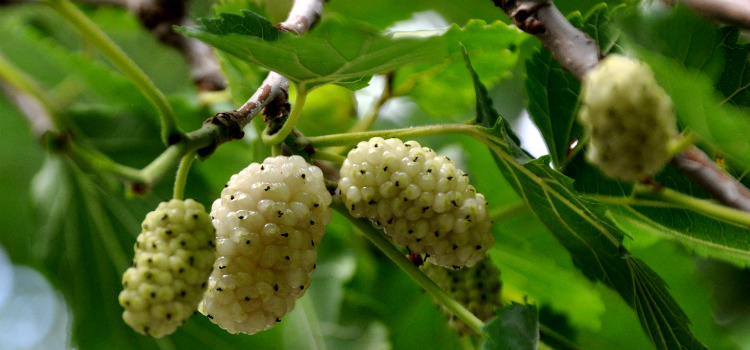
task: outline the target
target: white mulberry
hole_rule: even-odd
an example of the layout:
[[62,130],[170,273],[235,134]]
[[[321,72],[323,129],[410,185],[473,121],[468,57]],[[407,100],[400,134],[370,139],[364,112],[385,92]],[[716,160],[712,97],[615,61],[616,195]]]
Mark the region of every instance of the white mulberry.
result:
[[169,201],[160,203],[156,209],[148,214],[142,224],[142,231],[137,238],[134,249],[135,255],[132,266],[125,271],[122,280],[124,289],[119,296],[119,302],[125,308],[123,320],[137,332],[159,338],[172,333],[195,311],[205,289],[215,256],[214,229],[203,205],[191,199],[185,201],[173,199]]
[[414,141],[403,142],[395,137],[387,140],[377,137],[365,142],[361,142],[350,151],[340,170],[339,188],[342,199],[353,216],[369,218],[376,227],[382,227],[387,235],[396,243],[417,254],[427,254],[432,263],[447,267],[459,268],[472,266],[484,257],[485,253],[494,243],[491,220],[485,199],[469,182],[468,174],[457,168],[449,158],[437,155],[433,150]]
[[580,121],[590,132],[590,143],[587,153],[587,159],[601,170],[607,176],[628,181],[638,181],[652,176],[662,169],[670,157],[668,149],[670,142],[677,134],[676,122],[670,97],[658,84],[650,67],[642,62],[619,55],[611,55],[603,59],[594,70],[585,76],[582,93],[582,107],[579,114]]
[[[495,308],[501,306],[501,297],[500,293],[502,285],[500,278],[500,271],[489,258],[484,258],[473,267],[455,270],[433,265],[428,261],[421,268],[434,282],[481,320],[486,321],[494,316]],[[451,313],[449,309],[441,306],[441,308],[446,315],[450,326],[460,335],[474,334],[475,333],[468,325]]]
[[217,259],[199,310],[215,323],[230,332],[252,334],[271,328],[293,309],[296,299],[304,295],[311,283],[311,275],[316,267],[317,247],[325,232],[325,227],[331,217],[330,205],[332,198],[325,185],[322,171],[317,167],[309,164],[300,156],[266,158],[262,164],[253,163],[231,178],[221,193],[221,197],[214,202],[211,213],[217,236]]

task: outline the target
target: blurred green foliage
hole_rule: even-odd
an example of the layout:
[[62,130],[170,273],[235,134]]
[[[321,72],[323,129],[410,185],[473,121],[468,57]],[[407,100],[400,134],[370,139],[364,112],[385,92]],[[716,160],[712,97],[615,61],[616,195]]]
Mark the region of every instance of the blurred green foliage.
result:
[[[276,328],[253,336],[229,335],[200,315],[195,315],[175,334],[157,341],[134,333],[122,321],[118,297],[121,273],[127,267],[142,218],[160,201],[171,197],[172,176],[167,176],[145,196],[126,196],[124,185],[106,174],[97,173],[47,149],[30,130],[27,119],[5,95],[0,94],[0,242],[14,262],[38,268],[64,295],[73,316],[73,346],[79,349],[215,349],[244,348],[412,349],[419,348],[466,349],[467,343],[452,332],[429,296],[337,214],[320,246],[318,268],[306,299]],[[510,171],[496,168],[494,155],[482,144],[466,136],[444,135],[418,138],[421,143],[452,156],[469,173],[473,184],[488,198],[494,215],[496,245],[488,253],[502,272],[505,304],[529,302],[541,311],[537,320],[542,328],[541,342],[563,350],[567,345],[543,334],[545,329],[564,335],[581,349],[641,349],[653,347],[636,314],[608,284],[619,275],[592,282],[592,261],[605,250],[594,244],[589,257],[570,247],[571,239],[555,231],[569,223],[577,234],[597,237],[568,213],[556,213],[558,219],[526,205],[516,183],[505,180]],[[481,82],[487,86],[495,109],[505,112],[509,127],[526,104],[543,134],[556,164],[571,161],[563,176],[539,161],[526,165],[568,199],[580,199],[580,193],[628,196],[631,187],[603,178],[580,157],[567,159],[567,143],[581,131],[572,126],[578,86],[532,38],[506,25],[508,18],[489,1],[335,1],[325,3],[323,29],[368,28],[359,39],[389,46],[394,40],[377,32],[429,9],[454,25],[442,39],[427,39],[442,45],[464,42]],[[0,7],[0,53],[37,82],[63,112],[59,115],[78,143],[100,151],[121,164],[143,168],[165,149],[159,139],[157,115],[143,95],[50,9],[38,3]],[[749,337],[748,318],[725,310],[748,310],[746,274],[742,267],[750,254],[746,229],[677,208],[639,209],[628,218],[640,225],[626,225],[621,220],[632,208],[596,207],[594,220],[607,224],[634,257],[652,268],[666,284],[654,288],[677,301],[658,305],[673,313],[677,326],[686,328],[711,349],[739,349]],[[744,92],[733,93],[747,82],[747,75],[729,76],[727,71],[746,71],[748,50],[729,29],[718,27],[682,9],[660,16],[643,17],[637,10],[611,18],[596,1],[584,0],[557,3],[570,18],[595,38],[612,43],[611,31],[623,30],[668,87],[687,127],[707,126],[700,140],[747,165],[746,137],[731,127],[749,121],[746,111],[719,105],[721,93],[737,106],[748,106]],[[265,75],[264,69],[225,53],[219,54],[232,96],[211,103],[192,86],[184,59],[176,50],[162,45],[142,28],[135,17],[123,9],[82,5],[82,9],[165,91],[184,131],[199,129],[203,120],[225,107],[239,105],[254,92]],[[398,83],[411,76],[413,85],[387,102],[373,128],[379,129],[460,121],[474,118],[472,78],[456,46],[449,47],[450,58],[429,66],[415,56],[403,55],[397,60],[366,59],[345,78],[386,67]],[[209,208],[230,175],[271,153],[255,135],[263,126],[259,120],[247,127],[245,139],[223,145],[209,158],[193,165],[185,193]],[[328,84],[312,92],[298,128],[308,136],[343,133],[356,122],[358,106],[353,91]],[[284,18],[291,1],[222,0],[213,8],[201,0],[192,2],[191,17],[216,17],[219,13],[251,9],[276,23]],[[697,198],[706,196],[669,168],[657,180]],[[696,103],[718,113],[708,116],[688,113]],[[334,34],[318,33],[314,45],[333,40]],[[312,325],[323,331],[323,340],[307,336]],[[738,251],[740,259],[721,252],[729,248]],[[334,42],[335,48],[350,49],[349,42]],[[701,249],[710,244],[720,244],[718,251]],[[520,187],[532,188],[541,182],[527,181]],[[396,51],[404,55],[414,48],[407,45]],[[629,1],[608,1],[609,9]],[[334,73],[324,82],[341,82]],[[721,117],[738,118],[717,125]],[[589,203],[571,208],[593,209]],[[642,280],[659,281],[649,273]],[[520,315],[534,321],[533,312]],[[720,324],[713,315],[725,316]],[[533,106],[553,106],[542,111]],[[594,7],[594,18],[585,16]]]

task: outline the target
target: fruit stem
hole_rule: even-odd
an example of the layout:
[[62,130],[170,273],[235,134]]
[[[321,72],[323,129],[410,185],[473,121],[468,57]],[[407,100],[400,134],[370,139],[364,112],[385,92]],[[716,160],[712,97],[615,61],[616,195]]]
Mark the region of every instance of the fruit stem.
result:
[[162,141],[167,145],[170,137],[180,136],[181,132],[177,126],[174,113],[165,96],[142,70],[131,60],[123,50],[114,43],[98,26],[73,4],[68,0],[45,0],[44,2],[50,6],[62,17],[78,31],[82,38],[97,48],[126,76],[135,84],[160,113]]
[[359,132],[308,137],[308,141],[316,148],[332,146],[348,146],[355,145],[359,142],[368,140],[374,137],[391,138],[410,138],[455,133],[471,135],[479,138],[483,137],[478,126],[469,124],[439,124],[433,125],[396,129]]
[[262,136],[263,143],[274,145],[281,143],[292,132],[300,117],[307,98],[307,91],[302,88],[298,88],[295,103],[287,119],[284,123],[281,129],[280,129],[273,135],[269,134],[270,130],[268,126],[264,129]]
[[114,161],[107,156],[99,152],[79,145],[71,140],[68,143],[65,149],[76,162],[82,163],[94,169],[97,169],[111,174],[121,179],[136,182],[142,182],[147,181],[145,176],[137,169],[122,165]]
[[691,210],[701,214],[746,227],[750,227],[750,215],[744,211],[724,206],[712,200],[700,199],[690,196],[668,188],[663,187],[657,188],[639,184],[634,187],[634,193],[656,198],[666,202],[676,204],[683,208]]
[[195,159],[195,152],[191,151],[184,155],[181,160],[177,171],[174,185],[173,194],[173,199],[184,200],[184,191],[188,176],[191,166]]
[[671,158],[683,152],[689,148],[692,147],[696,139],[693,132],[689,130],[687,130],[679,137],[669,143],[668,150],[670,157]]
[[327,345],[324,338],[319,319],[312,300],[312,296],[308,293],[307,293],[306,297],[302,297],[299,301],[301,305],[307,320],[306,325],[308,328],[315,345],[318,350],[327,350]]
[[[0,80],[1,80],[7,83],[13,88],[29,95],[37,99],[48,112],[49,115],[54,117],[55,104],[50,101],[47,93],[40,88],[36,82],[8,60],[4,56],[0,54]],[[54,124],[59,124],[56,120]]]
[[421,287],[428,292],[442,305],[463,321],[471,328],[479,334],[482,334],[483,322],[441,288],[418,268],[383,235],[381,231],[373,227],[367,219],[363,218],[355,218],[350,215],[347,209],[339,199],[335,198],[330,207],[335,210],[347,219],[369,240],[381,251],[406,273]]
[[311,158],[319,160],[325,160],[333,162],[338,164],[342,164],[346,158],[344,156],[334,153],[323,151],[318,151],[316,150],[311,156]]

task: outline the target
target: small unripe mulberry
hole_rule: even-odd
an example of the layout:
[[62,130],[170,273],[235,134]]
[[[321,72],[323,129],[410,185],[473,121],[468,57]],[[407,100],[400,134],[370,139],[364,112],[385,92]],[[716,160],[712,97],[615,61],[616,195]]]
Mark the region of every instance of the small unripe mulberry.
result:
[[185,201],[175,199],[160,203],[156,209],[148,214],[142,224],[142,231],[136,240],[133,266],[127,269],[122,279],[124,289],[119,296],[119,302],[125,308],[123,320],[137,332],[159,338],[172,333],[190,316],[194,313],[206,287],[206,283],[215,259],[214,229],[203,205],[191,199]]
[[199,310],[215,323],[231,333],[253,334],[270,328],[280,322],[282,317],[292,310],[297,299],[304,295],[311,283],[311,275],[316,267],[317,247],[325,232],[325,227],[331,217],[330,205],[332,198],[325,185],[322,171],[317,167],[309,164],[300,156],[266,158],[262,164],[254,163],[230,178],[219,199],[214,202],[211,213],[216,230],[217,250],[217,259]]
[[[455,270],[434,265],[427,261],[421,268],[434,282],[481,320],[486,321],[493,317],[495,309],[501,305],[501,298],[500,293],[502,285],[500,278],[500,272],[489,258],[484,258],[473,267]],[[465,323],[454,315],[447,308],[440,306],[446,316],[450,326],[461,335],[474,334],[475,332]]]
[[669,147],[670,142],[677,134],[676,122],[670,97],[658,84],[651,69],[645,63],[619,55],[610,55],[601,61],[596,68],[585,76],[581,98],[582,102],[579,118],[581,122],[590,132],[590,143],[587,153],[587,159],[601,170],[607,176],[628,181],[637,181],[650,177],[659,172],[670,158]]
[[484,257],[485,253],[493,244],[492,225],[485,198],[469,182],[468,174],[457,168],[449,158],[437,155],[433,150],[414,141],[403,142],[395,137],[387,140],[377,137],[365,142],[361,142],[350,151],[340,170],[339,189],[343,200],[352,215],[356,217],[367,217],[377,227],[382,227],[384,231],[396,244],[406,247],[409,251],[427,255],[431,262],[442,266],[456,268],[472,266]]

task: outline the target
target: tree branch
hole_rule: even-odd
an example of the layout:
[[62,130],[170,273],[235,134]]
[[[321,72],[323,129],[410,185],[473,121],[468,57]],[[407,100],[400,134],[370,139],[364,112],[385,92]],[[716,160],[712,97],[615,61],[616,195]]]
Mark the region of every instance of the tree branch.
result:
[[706,154],[696,147],[692,147],[684,152],[674,157],[671,162],[672,165],[695,183],[708,192],[711,197],[717,200],[726,206],[745,211],[750,213],[750,191],[729,174],[720,169]]
[[[217,126],[225,132],[211,133],[215,136],[211,145],[203,149],[199,150],[198,154],[205,157],[210,154],[220,145],[225,142],[244,137],[243,129],[260,112],[273,103],[276,106],[287,103],[289,84],[288,79],[275,72],[269,72],[267,77],[253,95],[239,108],[232,111],[222,112],[207,120],[204,124]],[[296,0],[286,20],[277,26],[282,30],[302,34],[311,28],[321,17],[323,0]]]
[[750,2],[743,0],[663,0],[670,5],[674,5],[678,3],[683,4],[708,17],[724,23],[741,27],[746,29],[750,29]]
[[[595,67],[601,57],[598,45],[592,39],[569,23],[550,0],[493,0],[496,6],[500,7],[520,29],[537,37],[563,67],[581,80],[587,72]],[[750,212],[750,191],[738,181],[722,169],[697,147],[693,147],[674,157],[671,162],[673,166],[702,188],[711,196],[725,206]],[[736,6],[746,10],[749,6],[744,1],[726,0],[678,0],[687,3],[714,3],[712,9],[723,8],[716,4],[741,3],[745,6]]]
[[537,37],[541,42],[553,55],[560,64],[564,68],[580,79],[590,70],[596,66],[601,57],[597,43],[586,34],[571,25],[558,9],[554,5],[551,0],[493,0],[496,6],[500,7],[513,21],[518,28]]
[[218,91],[226,88],[226,83],[217,59],[210,46],[194,38],[189,38],[178,33],[173,30],[174,25],[188,26],[193,24],[187,15],[187,0],[75,0],[77,1],[97,5],[106,5],[127,8],[137,16],[141,24],[163,43],[178,49],[182,54],[190,68],[192,79],[200,91]]

